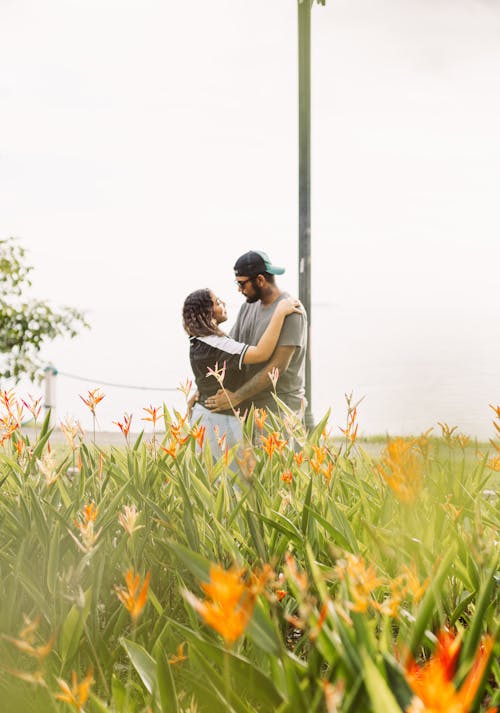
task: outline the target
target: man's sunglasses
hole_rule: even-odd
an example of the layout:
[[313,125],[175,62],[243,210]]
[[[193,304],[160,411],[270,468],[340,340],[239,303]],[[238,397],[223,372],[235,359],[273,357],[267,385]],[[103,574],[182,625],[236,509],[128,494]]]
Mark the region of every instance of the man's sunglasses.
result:
[[235,283],[238,288],[239,289],[243,289],[245,285],[255,279],[254,277],[251,277],[241,281],[237,280],[235,280]]

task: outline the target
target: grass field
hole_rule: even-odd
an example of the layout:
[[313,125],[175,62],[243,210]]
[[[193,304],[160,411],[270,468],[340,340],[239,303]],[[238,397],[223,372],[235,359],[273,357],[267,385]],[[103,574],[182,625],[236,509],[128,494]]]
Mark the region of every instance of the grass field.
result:
[[493,711],[499,703],[498,584],[500,409],[493,409],[492,440],[488,445],[472,443],[445,423],[437,427],[440,438],[426,435],[373,442],[358,439],[357,411],[351,408],[343,435],[330,433],[327,416],[308,435],[288,413],[279,418],[256,410],[246,421],[242,446],[229,452],[220,433],[220,452],[210,454],[203,429],[190,426],[182,414],[150,410],[152,433],[132,439],[122,419],[123,445],[105,447],[70,423],[65,423],[66,445],[53,447],[48,421],[25,433],[16,422],[16,395],[4,393],[0,457],[0,700],[7,710],[23,713],[72,710],[126,713],[180,711],[391,713]]

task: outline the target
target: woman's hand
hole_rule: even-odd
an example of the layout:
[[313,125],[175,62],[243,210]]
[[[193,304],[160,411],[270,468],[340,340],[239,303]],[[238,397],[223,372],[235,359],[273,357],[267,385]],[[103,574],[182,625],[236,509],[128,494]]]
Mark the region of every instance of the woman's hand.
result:
[[284,314],[286,316],[293,313],[303,313],[303,307],[299,300],[294,297],[287,297],[279,302],[276,309],[280,314]]

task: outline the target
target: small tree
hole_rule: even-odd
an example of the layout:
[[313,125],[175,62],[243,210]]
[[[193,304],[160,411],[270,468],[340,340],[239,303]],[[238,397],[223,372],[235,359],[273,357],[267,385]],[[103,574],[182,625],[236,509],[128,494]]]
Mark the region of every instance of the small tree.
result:
[[44,366],[40,353],[43,344],[59,336],[74,337],[80,328],[89,326],[80,311],[70,307],[51,307],[48,303],[34,299],[26,300],[25,293],[31,286],[30,273],[33,268],[26,264],[25,257],[26,252],[15,239],[9,238],[0,241],[0,378],[13,378],[17,380],[24,374],[32,379],[39,377]]

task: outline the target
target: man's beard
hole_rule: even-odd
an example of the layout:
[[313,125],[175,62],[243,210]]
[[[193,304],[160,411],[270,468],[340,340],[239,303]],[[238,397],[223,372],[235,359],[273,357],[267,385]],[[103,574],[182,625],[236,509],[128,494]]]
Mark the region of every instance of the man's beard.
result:
[[253,286],[254,290],[254,294],[251,296],[246,297],[246,302],[251,304],[256,302],[262,299],[262,288],[259,286],[254,284]]

